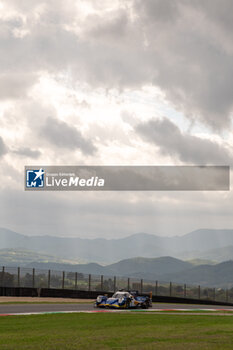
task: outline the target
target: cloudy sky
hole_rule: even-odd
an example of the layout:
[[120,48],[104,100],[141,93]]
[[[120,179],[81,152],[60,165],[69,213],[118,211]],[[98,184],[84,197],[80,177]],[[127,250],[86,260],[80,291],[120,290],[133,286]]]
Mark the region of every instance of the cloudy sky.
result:
[[0,226],[30,235],[46,234],[65,236],[120,238],[140,231],[162,235],[180,235],[199,228],[233,228],[233,192],[60,192],[24,192],[24,166],[32,164],[57,165],[232,165],[233,147],[232,129],[233,101],[233,0],[104,0],[100,1],[90,0],[0,0]]

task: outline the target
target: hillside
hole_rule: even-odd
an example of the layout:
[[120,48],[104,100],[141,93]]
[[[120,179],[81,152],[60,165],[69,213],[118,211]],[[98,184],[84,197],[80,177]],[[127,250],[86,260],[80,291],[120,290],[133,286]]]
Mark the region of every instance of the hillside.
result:
[[[124,238],[114,239],[105,239],[101,238],[93,239],[85,239],[68,237],[42,236],[27,236],[2,228],[0,230],[0,249],[13,248],[13,249],[20,248],[29,250],[44,254],[56,256],[62,259],[75,260],[80,259],[83,261],[96,262],[101,264],[114,263],[121,260],[140,256],[150,258],[154,258],[164,256],[170,256],[187,260],[197,258],[215,260],[214,257],[217,257],[218,261],[224,261],[226,249],[228,246],[227,259],[233,259],[233,249],[229,248],[233,243],[233,230],[211,230],[207,229],[197,230],[183,236],[167,237],[162,237],[150,234],[140,233]],[[223,250],[218,253],[219,248]]]
[[233,286],[233,260],[227,261],[219,264],[213,265],[201,265],[182,272],[183,273],[166,274],[163,276],[164,280],[171,281],[178,283],[182,283],[199,284],[203,286],[216,287],[221,287],[228,288]]
[[60,270],[100,275],[117,276],[122,276],[134,278],[141,278],[154,281],[157,280],[161,282],[170,282],[192,284],[204,286],[228,288],[233,286],[233,261],[229,261],[214,265],[202,265],[194,266],[191,264],[171,257],[153,258],[137,258],[127,259],[111,265],[103,266],[93,263],[72,265],[68,264],[46,263],[31,263],[26,266],[42,269]]
[[188,262],[194,266],[205,265],[213,265],[217,264],[216,261],[204,259],[200,259],[199,258],[195,259],[187,260],[187,262]]
[[142,277],[148,274],[153,274],[156,276],[162,275],[168,273],[174,273],[182,271],[191,268],[192,264],[167,256],[169,257],[151,258],[147,258],[137,257],[139,258],[126,259],[114,264],[108,265],[108,269],[110,269],[116,274],[122,273],[127,276],[135,276],[136,273]]
[[233,259],[233,246],[231,245],[229,246],[227,246],[215,249],[209,250],[204,253],[200,253],[199,256],[200,259],[204,259],[203,258],[212,260],[217,262],[221,262]]
[[[120,260],[119,262],[103,266],[97,263],[75,264],[71,261],[44,254],[40,254],[35,252],[21,249],[6,249],[0,251],[0,265],[13,266],[20,266],[30,268],[55,270],[77,272],[89,274],[112,276],[122,276],[134,278],[141,278],[156,281],[182,283],[213,287],[229,288],[233,286],[233,262],[232,260],[217,264],[201,264],[200,266],[201,261],[194,260],[193,263],[167,256],[158,258],[149,258],[139,257]],[[199,265],[194,266],[195,263]]]
[[145,258],[137,257],[139,258],[126,259],[110,265],[104,266],[94,263],[82,264],[78,264],[74,265],[66,264],[38,262],[33,262],[27,265],[27,267],[34,267],[40,269],[62,270],[66,271],[97,274],[123,276],[129,277],[138,274],[141,278],[152,273],[155,276],[160,276],[164,274],[178,272],[189,269],[193,266],[189,263],[170,257],[153,258]]
[[79,260],[74,262],[74,261],[66,259],[62,259],[56,256],[43,254],[21,248],[10,248],[8,249],[0,249],[0,266],[23,266],[21,267],[26,266],[26,265],[36,261],[38,263],[47,263],[47,262],[51,263],[72,264],[79,262],[79,263],[83,263],[84,261]]
[[[129,237],[118,239],[113,239],[109,240],[100,238],[94,239],[85,239],[65,237],[43,236],[30,236],[21,235],[9,230],[4,229],[0,229],[0,249],[11,248],[21,248],[58,256],[64,259],[83,259],[92,262],[105,263],[109,263],[121,260],[121,259],[139,256],[156,257],[163,255],[172,255],[169,249],[162,248],[159,244],[160,240],[160,237],[146,234],[137,234]],[[132,249],[128,249],[129,245]]]
[[108,269],[107,268],[96,263],[78,264],[73,264],[61,263],[41,262],[35,262],[37,261],[29,263],[25,266],[28,268],[32,268],[48,270],[58,271],[77,272],[86,274],[90,274],[101,275],[101,274],[105,275],[109,273],[112,274],[112,271],[108,271]]

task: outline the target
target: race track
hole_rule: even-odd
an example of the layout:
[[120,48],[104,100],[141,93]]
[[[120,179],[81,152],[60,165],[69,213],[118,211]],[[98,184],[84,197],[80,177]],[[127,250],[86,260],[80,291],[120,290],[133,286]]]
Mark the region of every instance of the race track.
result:
[[[94,308],[93,304],[88,303],[86,304],[76,304],[78,303],[70,304],[59,304],[54,303],[50,304],[6,304],[0,305],[0,315],[20,314],[41,313],[69,312],[83,312],[100,311],[104,309],[98,309]],[[220,311],[224,310],[229,311],[233,311],[233,307],[210,305],[195,305],[163,303],[153,303],[153,307],[148,309],[150,311],[171,311],[175,310],[180,311],[193,311],[197,310],[212,311],[218,310]]]

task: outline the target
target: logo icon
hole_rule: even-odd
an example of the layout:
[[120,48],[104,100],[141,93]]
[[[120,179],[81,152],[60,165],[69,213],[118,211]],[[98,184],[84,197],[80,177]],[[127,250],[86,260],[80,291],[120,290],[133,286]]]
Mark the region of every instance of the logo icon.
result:
[[38,170],[27,170],[26,173],[26,187],[33,188],[37,188],[44,187],[44,170],[40,169]]

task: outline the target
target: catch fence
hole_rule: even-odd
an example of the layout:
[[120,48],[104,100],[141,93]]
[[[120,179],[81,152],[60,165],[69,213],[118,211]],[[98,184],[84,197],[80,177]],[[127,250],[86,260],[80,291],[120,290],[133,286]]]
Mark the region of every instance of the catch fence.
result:
[[223,289],[225,288],[214,288],[204,287],[199,285],[181,284],[171,282],[153,281],[151,280],[127,277],[100,275],[75,272],[36,269],[34,268],[11,267],[3,266],[0,269],[0,287],[17,287],[40,288],[72,289],[82,291],[113,292],[120,289],[137,290],[141,293],[146,293],[151,292],[155,296],[164,296],[185,298],[201,300],[211,300],[221,302],[226,302],[233,303],[233,288]]

